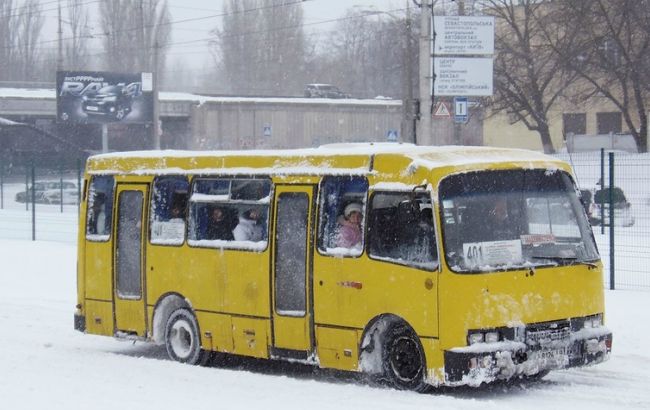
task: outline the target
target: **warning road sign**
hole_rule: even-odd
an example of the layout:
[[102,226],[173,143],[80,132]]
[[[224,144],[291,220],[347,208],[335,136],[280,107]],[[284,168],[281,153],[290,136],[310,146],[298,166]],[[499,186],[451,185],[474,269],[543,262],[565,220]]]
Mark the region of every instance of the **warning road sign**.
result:
[[435,117],[450,117],[451,115],[450,111],[445,102],[439,102],[435,107],[433,115]]

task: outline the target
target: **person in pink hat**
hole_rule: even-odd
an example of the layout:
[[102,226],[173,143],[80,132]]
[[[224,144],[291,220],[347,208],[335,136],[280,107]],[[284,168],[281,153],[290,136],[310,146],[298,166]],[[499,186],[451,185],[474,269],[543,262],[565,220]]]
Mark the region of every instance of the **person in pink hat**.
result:
[[339,217],[338,221],[339,225],[337,237],[337,247],[356,248],[361,246],[362,233],[361,229],[362,213],[362,205],[358,203],[349,203],[344,209],[344,213],[342,217]]

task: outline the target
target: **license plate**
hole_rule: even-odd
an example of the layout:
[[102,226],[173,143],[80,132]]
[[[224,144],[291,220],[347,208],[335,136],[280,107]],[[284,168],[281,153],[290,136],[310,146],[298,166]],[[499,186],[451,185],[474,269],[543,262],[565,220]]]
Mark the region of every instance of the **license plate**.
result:
[[565,348],[553,349],[545,350],[541,350],[537,352],[537,356],[538,360],[544,364],[544,367],[564,367],[569,364],[570,348]]
[[98,107],[92,106],[88,106],[87,105],[86,110],[91,111],[98,111]]

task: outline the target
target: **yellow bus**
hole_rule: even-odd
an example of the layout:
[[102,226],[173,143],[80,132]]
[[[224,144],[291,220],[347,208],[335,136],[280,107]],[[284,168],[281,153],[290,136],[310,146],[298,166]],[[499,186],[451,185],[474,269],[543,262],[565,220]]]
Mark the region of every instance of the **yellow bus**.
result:
[[113,153],[90,157],[86,166],[78,243],[78,302],[75,313],[75,329],[88,333],[164,344],[171,359],[190,364],[201,364],[217,353],[308,363],[319,367],[366,373],[396,388],[422,391],[431,386],[473,385],[518,377],[541,377],[551,370],[602,362],[610,356],[612,335],[604,325],[604,296],[601,261],[569,165],[559,160],[531,151],[475,147],[425,147],[403,144],[342,144],[302,150],[193,152],[181,151]]

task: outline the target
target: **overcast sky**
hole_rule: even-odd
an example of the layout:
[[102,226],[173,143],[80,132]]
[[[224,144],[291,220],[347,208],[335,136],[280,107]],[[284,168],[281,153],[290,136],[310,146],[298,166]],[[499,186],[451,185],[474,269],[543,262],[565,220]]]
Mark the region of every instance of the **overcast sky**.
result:
[[[181,60],[194,68],[201,68],[208,59],[207,40],[210,36],[210,31],[221,24],[221,18],[224,0],[167,0],[172,17],[172,21],[194,19],[193,21],[173,23],[172,40],[173,46],[169,53],[170,61]],[[306,28],[307,32],[314,36],[323,36],[327,35],[326,31],[332,29],[334,23],[322,23],[342,17],[347,9],[356,6],[361,10],[398,11],[394,14],[400,13],[406,6],[407,0],[305,0],[303,6]],[[43,34],[44,39],[51,39],[56,38],[56,25],[57,17],[56,7],[51,0],[41,0],[47,19]],[[99,2],[91,2],[91,24],[95,32],[101,32],[96,5]],[[66,10],[64,9],[62,18],[66,19]],[[61,0],[61,4],[65,6],[67,0]],[[99,44],[94,44],[92,48],[98,48]],[[19,5],[25,0],[18,0]]]

